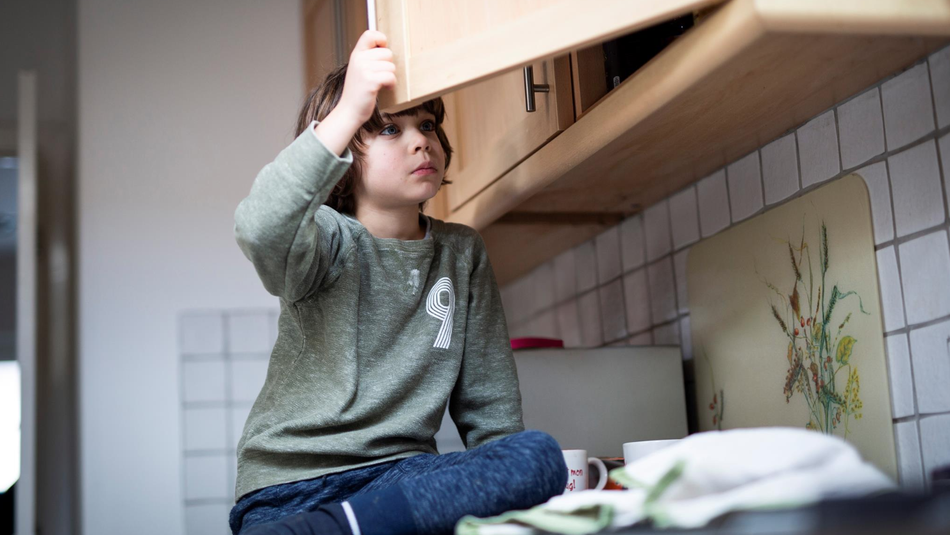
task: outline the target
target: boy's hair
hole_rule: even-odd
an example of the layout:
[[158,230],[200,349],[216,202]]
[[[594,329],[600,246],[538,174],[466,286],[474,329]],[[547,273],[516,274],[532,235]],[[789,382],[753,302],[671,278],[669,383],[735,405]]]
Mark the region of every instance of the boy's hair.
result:
[[[354,192],[356,181],[362,174],[362,163],[365,156],[365,136],[381,129],[385,123],[377,105],[369,120],[362,125],[348,145],[353,155],[353,163],[336,185],[328,198],[324,203],[339,212],[350,215],[355,215],[355,201]],[[311,91],[298,117],[295,137],[307,129],[313,120],[322,121],[337,105],[342,95],[347,67],[346,63],[330,72],[322,83]],[[445,156],[444,169],[448,169],[453,150],[442,126],[445,116],[444,104],[441,98],[437,97],[412,108],[395,113],[391,117],[399,117],[407,115],[417,115],[420,110],[432,113],[435,118],[435,130]],[[426,200],[418,204],[420,212],[425,209]],[[442,185],[452,184],[443,176]]]

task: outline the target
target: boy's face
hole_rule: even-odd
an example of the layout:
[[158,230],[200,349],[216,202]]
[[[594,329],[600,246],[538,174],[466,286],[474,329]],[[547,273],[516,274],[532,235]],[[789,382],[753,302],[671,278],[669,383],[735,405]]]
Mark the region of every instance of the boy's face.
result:
[[[356,185],[357,203],[367,203],[380,209],[410,206],[417,208],[418,204],[435,196],[439,189],[444,175],[444,153],[436,133],[435,117],[429,112],[418,110],[417,114],[398,117],[383,115],[384,126],[376,132],[371,132],[364,138],[366,146],[362,177]],[[427,162],[433,169],[415,171],[419,166]]]

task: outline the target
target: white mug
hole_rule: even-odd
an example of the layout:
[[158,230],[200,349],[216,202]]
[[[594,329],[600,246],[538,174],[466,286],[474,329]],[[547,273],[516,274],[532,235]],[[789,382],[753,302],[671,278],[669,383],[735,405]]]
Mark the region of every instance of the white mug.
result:
[[588,490],[588,468],[590,464],[597,466],[599,474],[599,480],[594,490],[602,490],[608,482],[608,471],[603,461],[595,457],[588,457],[586,450],[562,450],[564,458],[568,471],[568,479],[564,494],[579,491]]
[[681,439],[667,439],[665,440],[657,440],[630,442],[623,444],[624,464],[629,465],[642,458],[654,452],[674,444]]

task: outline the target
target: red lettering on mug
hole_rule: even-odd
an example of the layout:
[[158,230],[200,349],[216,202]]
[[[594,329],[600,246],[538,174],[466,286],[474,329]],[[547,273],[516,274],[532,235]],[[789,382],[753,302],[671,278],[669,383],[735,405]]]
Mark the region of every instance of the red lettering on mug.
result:
[[571,477],[572,476],[583,476],[584,474],[584,470],[582,469],[576,469],[578,470],[573,469],[569,469]]
[[575,480],[571,480],[568,485],[565,486],[566,491],[572,491],[575,489],[576,485],[576,484]]

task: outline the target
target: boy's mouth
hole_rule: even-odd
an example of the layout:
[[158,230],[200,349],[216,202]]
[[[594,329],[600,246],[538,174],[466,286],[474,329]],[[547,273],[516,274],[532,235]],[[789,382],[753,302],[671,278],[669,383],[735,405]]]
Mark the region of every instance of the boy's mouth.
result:
[[431,162],[427,161],[419,165],[412,173],[414,175],[423,175],[437,173]]

